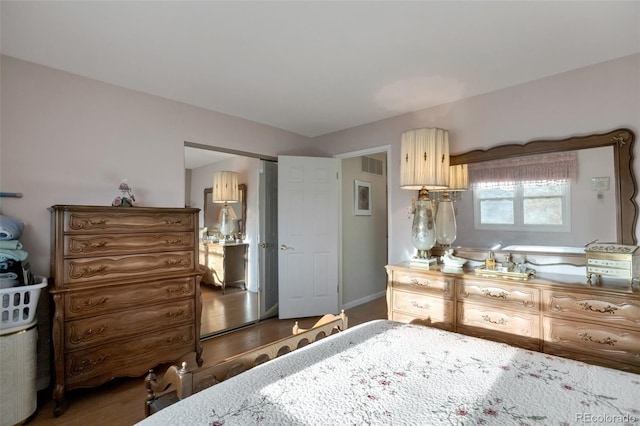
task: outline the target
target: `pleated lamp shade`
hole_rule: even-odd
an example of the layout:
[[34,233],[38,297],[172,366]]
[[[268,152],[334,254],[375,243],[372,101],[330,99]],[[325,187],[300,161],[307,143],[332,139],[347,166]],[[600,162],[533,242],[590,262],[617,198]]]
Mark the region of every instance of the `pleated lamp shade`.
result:
[[418,190],[425,188],[429,190],[447,189],[449,182],[449,143],[447,130],[436,128],[421,128],[408,131],[402,133],[401,144],[401,174],[400,185],[401,189]]
[[468,164],[451,165],[450,168],[449,186],[448,191],[466,191],[468,188],[468,183],[469,179],[468,172]]
[[212,201],[215,203],[239,202],[238,179],[237,172],[227,171],[221,171],[219,172],[215,172],[213,178]]

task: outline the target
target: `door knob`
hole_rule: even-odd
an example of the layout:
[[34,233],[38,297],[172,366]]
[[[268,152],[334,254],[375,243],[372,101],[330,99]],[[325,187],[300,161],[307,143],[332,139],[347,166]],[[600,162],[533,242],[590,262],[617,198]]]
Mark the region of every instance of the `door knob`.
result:
[[294,249],[283,244],[280,246],[280,250],[292,250]]
[[259,246],[261,248],[266,248],[270,247],[270,244],[268,243],[260,243]]

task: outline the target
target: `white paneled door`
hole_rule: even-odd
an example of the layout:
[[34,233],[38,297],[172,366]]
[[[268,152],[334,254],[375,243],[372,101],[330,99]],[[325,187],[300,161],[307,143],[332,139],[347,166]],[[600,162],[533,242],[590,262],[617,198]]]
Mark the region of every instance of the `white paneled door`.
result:
[[339,308],[338,267],[339,245],[339,180],[340,160],[332,158],[302,157],[293,156],[278,156],[278,239],[279,315],[280,319],[322,315],[326,313],[336,313]]

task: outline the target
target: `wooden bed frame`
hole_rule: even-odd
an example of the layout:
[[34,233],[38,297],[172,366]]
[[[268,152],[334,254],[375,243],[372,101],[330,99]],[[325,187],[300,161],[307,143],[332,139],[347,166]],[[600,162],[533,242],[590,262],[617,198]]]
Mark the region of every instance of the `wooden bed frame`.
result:
[[183,361],[181,367],[171,365],[163,375],[161,380],[158,380],[153,370],[149,370],[145,383],[147,394],[145,406],[145,415],[148,416],[172,404],[193,394],[230,378],[263,363],[307,345],[337,332],[347,329],[349,320],[343,310],[339,315],[326,314],[309,329],[301,329],[296,321],[292,329],[292,335],[229,358],[215,365],[191,371],[187,367],[187,363]]

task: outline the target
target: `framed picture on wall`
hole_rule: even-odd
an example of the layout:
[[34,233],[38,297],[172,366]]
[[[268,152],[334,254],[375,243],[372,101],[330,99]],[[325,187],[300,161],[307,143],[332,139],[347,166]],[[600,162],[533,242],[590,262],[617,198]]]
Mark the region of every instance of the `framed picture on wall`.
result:
[[371,215],[371,185],[369,182],[354,180],[354,210],[356,216],[361,215]]

